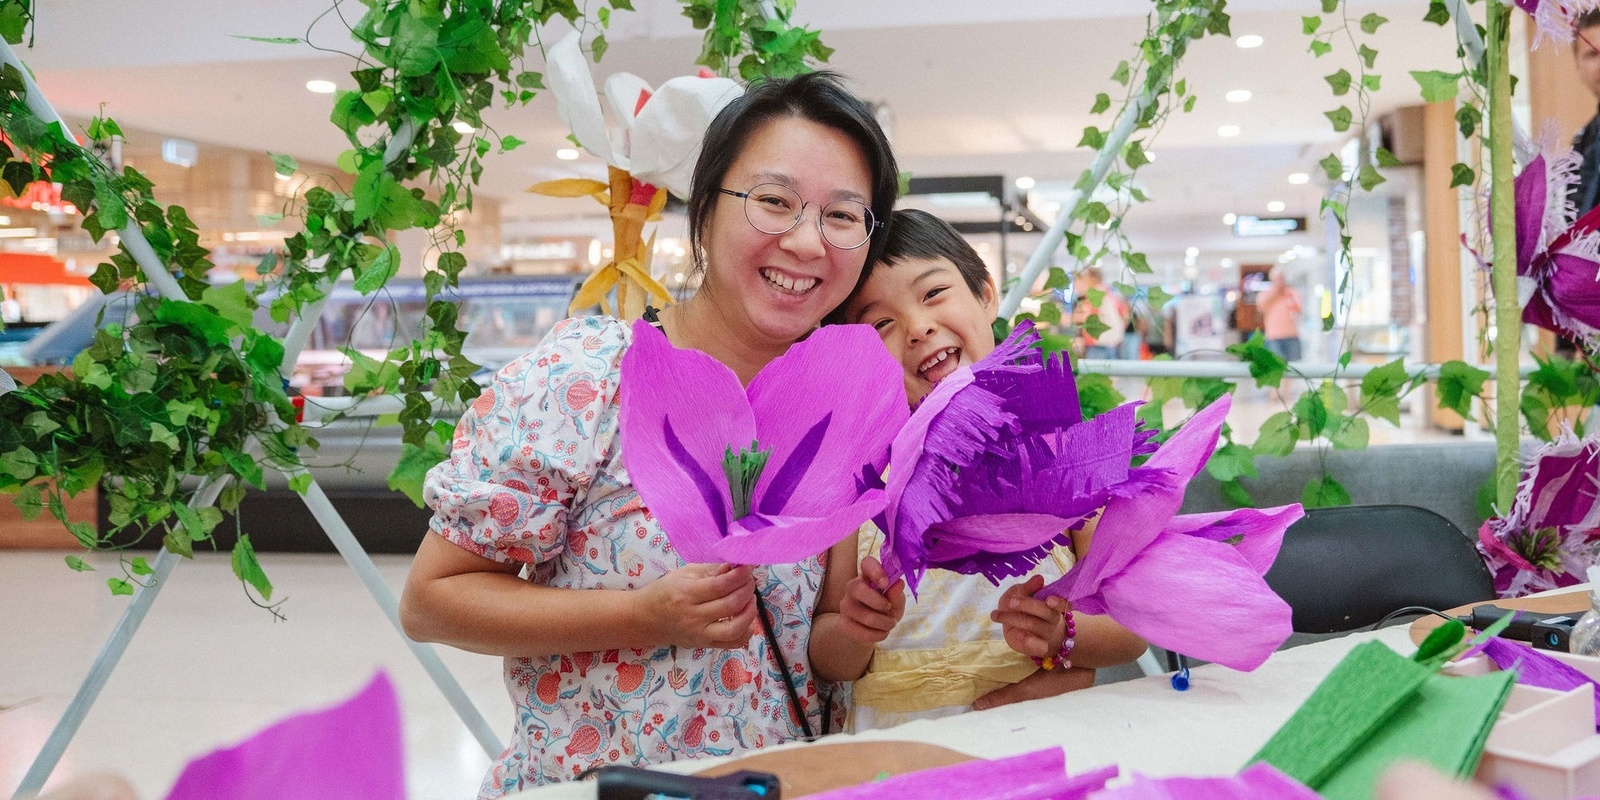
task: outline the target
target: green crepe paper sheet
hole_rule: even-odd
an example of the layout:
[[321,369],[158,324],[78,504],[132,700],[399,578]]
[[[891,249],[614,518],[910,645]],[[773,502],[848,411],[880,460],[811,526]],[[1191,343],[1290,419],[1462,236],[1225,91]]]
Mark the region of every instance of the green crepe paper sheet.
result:
[[1361,644],[1350,652],[1251,761],[1266,761],[1331,800],[1364,800],[1370,797],[1379,773],[1398,759],[1423,760],[1450,774],[1465,777],[1474,772],[1490,730],[1510,692],[1515,674],[1500,673],[1470,678],[1438,676],[1435,664],[1424,664],[1402,657],[1378,641]]

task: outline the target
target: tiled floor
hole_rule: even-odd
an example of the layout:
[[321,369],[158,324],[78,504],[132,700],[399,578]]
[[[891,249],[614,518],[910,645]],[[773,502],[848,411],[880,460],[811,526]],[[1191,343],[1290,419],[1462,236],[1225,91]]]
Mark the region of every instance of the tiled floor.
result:
[[[347,566],[336,556],[268,554],[261,559],[284,603],[285,623],[246,601],[224,555],[202,555],[177,567],[55,772],[54,780],[104,768],[120,771],[131,780],[144,800],[163,799],[187,760],[246,737],[290,713],[328,705],[358,691],[377,669],[386,669],[398,688],[404,721],[409,794],[415,800],[472,798],[489,761]],[[98,572],[79,574],[66,569],[60,552],[0,550],[0,798],[12,795],[127,604],[127,598],[110,596],[104,578],[118,573],[115,556],[93,556]],[[440,647],[444,660],[502,738],[510,732],[511,706],[500,680],[500,660]],[[409,563],[409,557],[377,557],[385,580],[398,592]]]
[[[401,697],[411,798],[472,798],[489,761],[350,570],[337,556],[266,554],[261,558],[285,604],[286,623],[247,602],[223,555],[202,556],[178,567],[57,769],[57,779],[103,768],[126,773],[146,800],[163,798],[187,760],[238,740],[291,713],[332,703],[357,691],[378,668],[389,670]],[[128,602],[108,594],[104,578],[120,573],[113,555],[91,557],[99,572],[75,574],[64,566],[61,552],[0,550],[0,798],[13,793]],[[512,708],[500,682],[500,660],[440,647],[441,655],[500,736],[508,734]],[[1241,386],[1229,421],[1250,442],[1262,420],[1283,408],[1264,391]],[[1402,429],[1374,421],[1372,443],[1425,441],[1449,435],[1420,429],[1409,414]],[[410,558],[391,556],[375,559],[386,580],[398,592]]]

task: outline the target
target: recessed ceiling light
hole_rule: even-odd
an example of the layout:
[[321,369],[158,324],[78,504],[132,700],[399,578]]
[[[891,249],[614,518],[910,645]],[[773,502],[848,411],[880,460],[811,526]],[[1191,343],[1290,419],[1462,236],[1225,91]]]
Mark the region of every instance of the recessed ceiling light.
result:
[[1217,134],[1222,137],[1237,137],[1241,132],[1241,128],[1236,125],[1222,125],[1217,130]]
[[337,90],[337,85],[332,81],[317,79],[309,80],[305,85],[306,89],[314,93],[323,94],[331,94]]
[[1236,214],[1230,212],[1225,214],[1224,213],[1222,220],[1225,225],[1233,225],[1237,220]]
[[453,129],[457,132],[466,135],[475,133],[476,129],[473,125],[465,121],[458,120],[452,123]]
[[1236,89],[1227,92],[1224,97],[1228,102],[1235,103],[1241,103],[1249,101],[1253,96],[1252,91],[1245,89]]
[[1272,201],[1266,204],[1267,210],[1272,213],[1280,213],[1286,208],[1286,204],[1281,201]]
[[1032,177],[1024,176],[1016,179],[1015,184],[1018,189],[1025,191],[1034,188],[1036,182]]
[[578,150],[571,148],[562,148],[557,150],[555,154],[558,159],[570,161],[578,159],[580,155]]
[[1265,42],[1262,36],[1251,34],[1238,36],[1235,40],[1236,45],[1240,48],[1245,49],[1250,49],[1259,47]]
[[1186,247],[1185,254],[1186,258],[1196,258],[1200,252],[1198,247],[1192,246]]
[[1290,184],[1295,185],[1300,185],[1308,183],[1310,179],[1309,173],[1297,172],[1289,175],[1287,179]]

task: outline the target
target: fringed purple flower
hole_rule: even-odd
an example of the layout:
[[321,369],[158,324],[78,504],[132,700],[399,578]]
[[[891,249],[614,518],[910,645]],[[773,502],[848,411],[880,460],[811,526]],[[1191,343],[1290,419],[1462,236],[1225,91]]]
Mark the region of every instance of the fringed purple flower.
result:
[[[1304,514],[1299,504],[1267,509],[1243,509],[1231,512],[1177,516],[1187,482],[1198,473],[1212,453],[1232,400],[1226,394],[1183,426],[1129,477],[1138,492],[1114,492],[1097,524],[1089,551],[1066,575],[1043,588],[1038,596],[1058,595],[1070,600],[1075,610],[1094,615],[1106,615],[1160,647],[1244,671],[1260,666],[1291,634],[1291,609],[1262,579],[1277,555],[1286,528]],[[1196,609],[1204,610],[1198,622]]]
[[1530,15],[1535,22],[1536,30],[1533,47],[1537,49],[1545,40],[1563,44],[1572,41],[1576,32],[1575,23],[1583,13],[1600,5],[1594,0],[1515,0],[1515,5]]
[[1600,540],[1600,433],[1579,439],[1568,429],[1553,442],[1541,444],[1526,457],[1524,470],[1510,514],[1485,521],[1479,532],[1479,550],[1494,575],[1496,590],[1504,598],[1584,583],[1587,568],[1599,562],[1594,551]]
[[1600,348],[1600,208],[1574,221],[1576,210],[1569,196],[1581,158],[1571,151],[1552,157],[1537,154],[1515,179],[1517,262],[1520,298],[1524,303],[1523,321],[1559,332],[1590,350]]
[[941,381],[925,399],[894,441],[888,477],[889,506],[885,521],[884,566],[891,577],[903,574],[913,591],[928,566],[985,576],[994,581],[1025,574],[1056,545],[1069,542],[1069,529],[1080,525],[1118,490],[1127,491],[1132,457],[1152,451],[1149,431],[1138,431],[1131,403],[1088,421],[1082,419],[1073,377],[1064,356],[1042,357],[1033,325],[1025,323],[987,357]]
[[869,327],[854,325],[821,328],[762,369],[746,388],[729,368],[700,351],[674,348],[660,331],[640,320],[622,363],[620,439],[624,463],[642,500],[664,529],[674,549],[687,563],[786,564],[819,554],[880,512],[887,501],[882,490],[859,488],[854,476],[887,460],[887,446],[908,416],[901,370]]

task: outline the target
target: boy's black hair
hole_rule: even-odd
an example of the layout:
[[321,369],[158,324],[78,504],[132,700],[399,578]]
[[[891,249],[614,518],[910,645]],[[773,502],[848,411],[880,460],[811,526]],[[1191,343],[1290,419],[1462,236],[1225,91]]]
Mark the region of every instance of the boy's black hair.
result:
[[873,269],[879,266],[912,259],[947,259],[955,266],[973,295],[983,301],[992,290],[987,266],[971,245],[947,222],[927,212],[915,209],[895,210],[891,217],[882,258],[877,262],[869,262],[863,274],[863,283]]
[[1574,31],[1580,32],[1592,27],[1600,25],[1600,9],[1591,9],[1584,12],[1574,21],[1573,25]]
[[[702,243],[705,229],[719,198],[742,202],[720,194],[719,189],[748,190],[748,186],[723,186],[728,171],[743,151],[754,131],[773,119],[800,118],[837,130],[852,140],[860,148],[872,181],[870,207],[875,219],[881,221],[889,218],[899,185],[897,162],[870,106],[843,87],[839,74],[828,71],[817,71],[786,78],[766,79],[751,85],[746,92],[723,109],[709,125],[692,176],[692,186],[687,206],[690,239],[696,273],[704,270]],[[866,247],[868,266],[881,256],[885,237],[880,228],[874,230]]]

